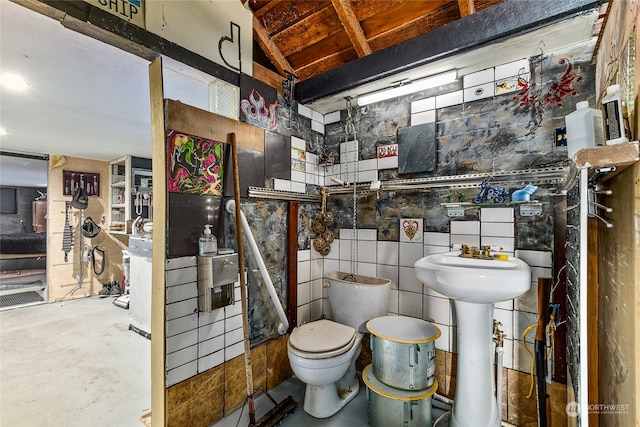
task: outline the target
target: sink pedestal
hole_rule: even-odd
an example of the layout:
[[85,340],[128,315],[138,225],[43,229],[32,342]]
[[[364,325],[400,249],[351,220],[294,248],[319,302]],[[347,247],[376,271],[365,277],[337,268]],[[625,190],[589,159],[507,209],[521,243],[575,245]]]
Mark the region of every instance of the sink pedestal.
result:
[[456,388],[450,426],[455,427],[499,427],[502,423],[498,418],[497,403],[495,395],[494,371],[492,360],[492,349],[493,303],[471,303],[458,300],[454,300],[457,319],[457,342],[458,346],[457,363]]

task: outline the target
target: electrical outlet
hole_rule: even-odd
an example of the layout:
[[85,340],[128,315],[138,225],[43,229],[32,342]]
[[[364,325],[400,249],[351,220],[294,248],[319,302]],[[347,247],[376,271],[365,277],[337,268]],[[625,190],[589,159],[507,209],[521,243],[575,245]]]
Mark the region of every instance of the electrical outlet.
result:
[[447,207],[447,213],[448,217],[462,217],[465,215],[464,210],[464,208],[460,207]]

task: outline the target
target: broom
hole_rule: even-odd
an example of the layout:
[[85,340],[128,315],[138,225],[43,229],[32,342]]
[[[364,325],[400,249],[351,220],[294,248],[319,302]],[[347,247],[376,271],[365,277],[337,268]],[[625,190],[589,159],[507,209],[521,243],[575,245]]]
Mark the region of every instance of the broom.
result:
[[296,408],[297,404],[290,395],[278,404],[265,392],[268,397],[276,406],[256,422],[255,415],[254,390],[251,361],[248,318],[247,295],[245,276],[244,254],[241,221],[239,176],[236,137],[235,133],[229,133],[229,137],[232,148],[232,156],[235,206],[236,229],[240,277],[241,300],[243,323],[243,336],[247,397],[250,422],[249,427],[270,427],[274,426],[278,423],[290,412]]

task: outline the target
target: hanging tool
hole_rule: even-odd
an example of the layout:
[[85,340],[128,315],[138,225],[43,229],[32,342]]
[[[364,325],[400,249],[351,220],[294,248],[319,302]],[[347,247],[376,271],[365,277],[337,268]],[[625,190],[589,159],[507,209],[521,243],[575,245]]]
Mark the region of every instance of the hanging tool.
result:
[[239,176],[236,137],[235,133],[229,133],[228,138],[232,147],[232,157],[234,189],[236,232],[240,278],[241,302],[242,309],[243,335],[247,398],[250,422],[249,427],[270,427],[275,425],[297,406],[297,403],[289,396],[256,422],[255,415],[254,391],[250,347],[248,314],[247,295],[247,287],[245,279],[245,267],[241,217]]
[[549,312],[548,308],[553,278],[538,278],[538,319],[535,337],[535,366],[537,385],[537,391],[538,427],[551,427],[551,416],[550,397],[547,393],[546,388],[546,335],[545,337],[546,326],[549,321]]
[[72,228],[69,221],[69,210],[70,202],[65,202],[65,220],[63,233],[62,248],[64,252],[64,261],[68,263],[68,253],[70,252],[73,245],[73,233]]

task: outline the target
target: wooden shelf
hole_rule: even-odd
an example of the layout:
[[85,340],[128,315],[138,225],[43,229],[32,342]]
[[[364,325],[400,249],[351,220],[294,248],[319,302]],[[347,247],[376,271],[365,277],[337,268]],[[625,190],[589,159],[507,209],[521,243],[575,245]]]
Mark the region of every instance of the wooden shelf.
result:
[[610,167],[614,167],[616,169],[608,173],[603,181],[610,179],[627,168],[640,160],[639,141],[615,145],[603,146],[587,149],[582,149],[575,153],[574,158],[577,167],[581,169],[587,168],[594,169]]

